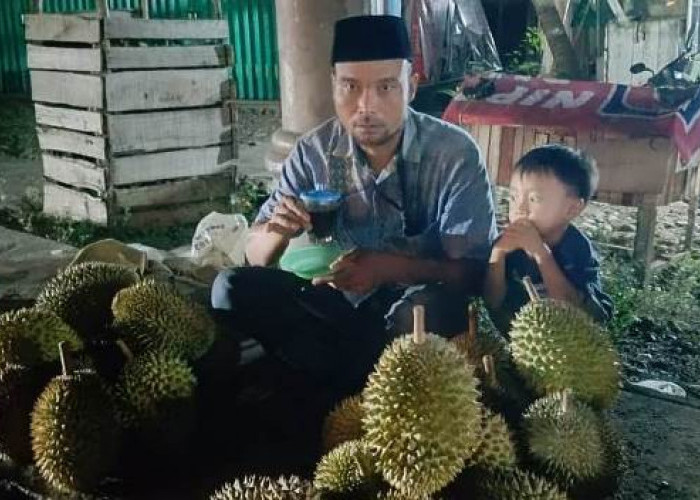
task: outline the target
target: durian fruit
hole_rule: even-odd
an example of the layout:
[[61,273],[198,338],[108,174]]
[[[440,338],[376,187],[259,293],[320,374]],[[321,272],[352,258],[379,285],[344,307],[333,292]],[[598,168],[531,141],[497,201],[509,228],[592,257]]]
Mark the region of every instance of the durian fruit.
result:
[[482,419],[482,434],[480,443],[475,452],[468,461],[468,465],[488,469],[509,468],[515,466],[517,459],[515,446],[511,434],[505,421],[500,415],[493,413],[487,409],[484,409]]
[[604,473],[605,459],[605,448],[601,437],[600,418],[590,407],[578,401],[567,391],[552,394],[534,402],[523,417],[523,428],[529,454],[538,465],[542,467],[548,476],[556,479],[558,483],[568,487],[579,482],[592,480]]
[[114,325],[116,329],[135,353],[151,350],[166,350],[189,361],[193,361],[204,355],[213,343],[216,332],[216,326],[213,320],[202,306],[186,298],[170,286],[149,281],[145,281],[120,291],[115,297],[112,306],[114,317]]
[[346,441],[336,447],[323,457],[317,466],[314,479],[314,487],[320,492],[350,498],[376,498],[380,478],[377,473],[372,454],[366,444],[362,440]]
[[193,397],[196,384],[196,379],[190,367],[182,360],[167,352],[147,352],[127,363],[116,390],[116,394],[118,405],[118,416],[121,423],[126,428],[137,427],[160,422],[169,417],[173,409],[190,402]]
[[340,402],[329,414],[324,421],[322,433],[322,439],[323,447],[326,452],[347,441],[361,439],[364,434],[362,427],[362,419],[364,415],[361,396],[357,395],[346,398]]
[[478,307],[476,303],[470,303],[468,311],[468,331],[450,339],[460,353],[464,355],[468,363],[474,367],[474,372],[480,382],[482,392],[481,399],[482,403],[494,411],[503,415],[507,420],[515,422],[534,399],[533,395],[527,388],[523,379],[517,372],[513,364],[507,344],[500,335],[489,330],[479,331]]
[[533,301],[522,308],[512,322],[511,337],[511,352],[517,367],[539,395],[571,388],[577,397],[600,408],[610,407],[618,396],[620,379],[618,356],[609,337],[585,312],[570,304],[556,300],[545,299]]
[[30,431],[31,414],[36,400],[51,377],[39,369],[31,369],[21,365],[7,364],[0,368],[0,449],[16,463],[23,465],[31,463],[33,458]]
[[458,351],[464,355],[470,365],[474,366],[475,374],[480,380],[489,381],[490,375],[485,374],[483,360],[484,356],[492,356],[497,366],[509,364],[509,358],[505,341],[488,332],[484,332],[478,331],[478,314],[476,304],[472,303],[468,309],[468,331],[464,333],[451,338],[450,342],[456,347]]
[[377,465],[386,481],[395,489],[408,496],[419,497],[438,491],[451,481],[463,467],[465,461],[474,451],[480,436],[481,406],[478,400],[477,382],[471,369],[454,347],[441,337],[424,332],[424,311],[421,305],[414,308],[414,334],[398,338],[384,351],[368,381],[363,397],[365,439],[377,459]]
[[53,312],[76,331],[85,340],[100,337],[111,322],[112,316],[110,307],[114,296],[120,289],[133,285],[139,281],[137,273],[131,268],[119,265],[95,262],[87,262],[66,268],[47,283],[37,298],[36,307]]
[[56,347],[59,342],[66,341],[72,350],[82,350],[83,344],[76,332],[52,312],[33,308],[25,308],[0,315],[0,364],[19,364],[30,367],[44,363],[57,362],[59,357]]
[[475,483],[477,491],[468,497],[480,500],[567,500],[568,496],[555,485],[531,473],[516,469],[503,469],[479,476],[479,481]]
[[310,482],[295,476],[281,476],[275,479],[268,477],[254,476],[246,476],[242,479],[237,479],[233,482],[226,483],[210,496],[210,500],[316,500],[320,498]]
[[600,415],[600,430],[604,453],[603,473],[592,480],[580,482],[571,486],[568,493],[574,500],[587,500],[593,498],[612,498],[618,490],[623,476],[628,472],[629,466],[628,459],[621,435],[613,422],[605,416]]
[[42,477],[56,490],[67,493],[73,491],[88,492],[93,490],[114,465],[118,448],[118,437],[112,402],[102,381],[92,372],[76,372],[69,374],[64,361],[63,374],[50,381],[36,402],[32,415],[31,424],[32,447],[36,465]]

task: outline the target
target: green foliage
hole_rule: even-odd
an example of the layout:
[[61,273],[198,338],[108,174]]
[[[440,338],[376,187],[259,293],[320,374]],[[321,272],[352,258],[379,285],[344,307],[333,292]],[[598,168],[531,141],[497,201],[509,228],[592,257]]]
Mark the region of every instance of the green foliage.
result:
[[540,72],[542,59],[544,34],[537,28],[529,27],[526,31],[522,41],[516,49],[506,54],[504,58],[504,68],[507,73],[519,74],[531,76],[537,76]]
[[[139,228],[129,227],[128,213],[121,219],[107,226],[98,225],[87,221],[77,221],[45,215],[42,211],[42,202],[38,193],[25,195],[17,207],[0,207],[0,225],[77,247],[81,247],[100,239],[111,238],[126,242],[137,242],[165,250],[189,244],[194,233],[196,223],[180,224],[167,227]],[[237,184],[235,192],[231,197],[232,203],[232,211],[242,213],[249,221],[253,220],[258,210],[269,194],[263,182],[255,182],[243,176]]]
[[39,146],[35,128],[34,109],[30,100],[23,100],[0,97],[0,156],[4,155],[15,158],[35,159],[39,157]]
[[231,197],[232,213],[242,213],[248,221],[252,223],[256,216],[260,207],[270,194],[264,182],[262,181],[256,181],[245,176],[241,176],[236,183],[235,190]]
[[86,221],[77,221],[45,215],[42,211],[41,202],[31,197],[25,196],[17,207],[0,207],[0,225],[77,247],[81,247],[98,240],[108,238],[113,238],[126,242],[136,242],[162,249],[169,249],[190,243],[196,224],[185,224],[159,228],[135,228],[127,226],[128,218],[108,226],[102,226]]
[[648,318],[656,323],[672,323],[680,330],[688,333],[700,331],[700,255],[694,253],[679,258],[652,275],[647,284],[643,283],[641,268],[628,259],[617,256],[608,256],[604,259],[602,267],[604,290],[611,295],[615,305],[614,317],[608,326],[614,338],[621,338],[635,321],[641,318]]

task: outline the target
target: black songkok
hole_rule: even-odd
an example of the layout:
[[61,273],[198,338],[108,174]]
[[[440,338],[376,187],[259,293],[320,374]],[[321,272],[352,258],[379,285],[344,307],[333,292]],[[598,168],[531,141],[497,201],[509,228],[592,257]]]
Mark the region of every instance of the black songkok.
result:
[[336,22],[331,59],[331,65],[340,62],[352,62],[397,59],[404,59],[411,60],[411,46],[406,26],[402,18],[388,15],[373,15],[371,16],[359,16],[342,19]]

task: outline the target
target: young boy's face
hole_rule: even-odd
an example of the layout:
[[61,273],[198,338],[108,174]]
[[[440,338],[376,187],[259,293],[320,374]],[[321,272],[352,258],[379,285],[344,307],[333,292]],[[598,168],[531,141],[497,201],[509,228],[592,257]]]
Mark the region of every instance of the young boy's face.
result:
[[510,186],[509,219],[511,223],[519,219],[525,218],[532,222],[543,237],[554,237],[574,219],[583,210],[585,203],[582,198],[577,198],[572,194],[570,189],[552,174],[543,174],[529,173],[522,175],[520,171],[516,171],[511,178]]

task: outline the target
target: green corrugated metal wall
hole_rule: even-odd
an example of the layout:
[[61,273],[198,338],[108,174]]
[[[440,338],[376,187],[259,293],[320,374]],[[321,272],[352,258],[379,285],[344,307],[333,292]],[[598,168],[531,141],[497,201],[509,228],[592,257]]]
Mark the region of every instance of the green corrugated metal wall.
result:
[[[279,98],[278,67],[274,0],[223,0],[223,5],[230,27],[230,41],[235,55],[234,74],[238,99],[255,100],[273,100]],[[32,11],[32,0],[0,0],[0,93],[30,93],[30,86],[26,63],[26,53],[21,14]],[[186,18],[195,13],[200,18],[212,18],[211,0],[150,0],[150,15],[155,18]],[[95,0],[44,0],[44,12],[57,12],[94,11]],[[120,10],[133,10],[138,8],[139,0],[109,0],[110,8]]]

